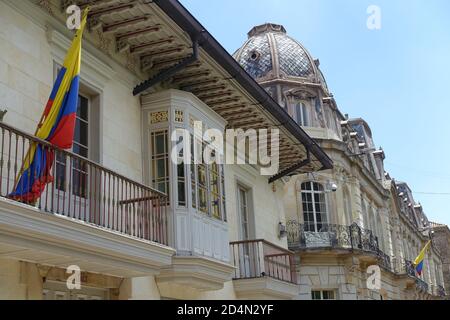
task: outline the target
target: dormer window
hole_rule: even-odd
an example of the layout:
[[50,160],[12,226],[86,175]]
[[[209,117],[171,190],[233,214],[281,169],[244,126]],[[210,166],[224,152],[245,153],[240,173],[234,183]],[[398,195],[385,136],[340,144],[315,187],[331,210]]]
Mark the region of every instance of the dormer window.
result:
[[297,123],[301,126],[308,126],[310,125],[309,118],[308,109],[306,103],[302,102],[296,102],[294,106],[294,118]]

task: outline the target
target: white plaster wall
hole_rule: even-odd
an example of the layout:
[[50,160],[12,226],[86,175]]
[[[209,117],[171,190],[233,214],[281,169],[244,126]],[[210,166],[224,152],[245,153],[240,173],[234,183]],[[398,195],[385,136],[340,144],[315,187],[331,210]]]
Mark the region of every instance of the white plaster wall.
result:
[[251,192],[255,227],[255,239],[263,239],[280,246],[287,248],[287,238],[278,239],[278,226],[279,222],[286,223],[286,217],[283,204],[283,188],[281,183],[276,183],[274,192],[273,185],[268,183],[268,177],[259,175],[259,170],[247,165],[225,165],[226,183],[226,201],[229,229],[230,240],[235,241],[239,239],[238,231],[239,225],[237,202],[237,187],[238,183],[242,184],[246,187],[249,187]]
[[[9,110],[3,121],[33,135],[49,96],[54,81],[54,63],[57,59],[52,54],[52,47],[48,40],[45,28],[36,24],[31,20],[3,2],[0,2],[0,60],[0,108]],[[136,180],[142,181],[141,143],[140,122],[140,103],[139,98],[132,95],[132,88],[126,85],[124,81],[120,81],[124,75],[122,70],[117,70],[109,80],[105,82],[103,78],[98,80],[104,87],[95,89],[100,95],[101,122],[97,125],[100,131],[101,140],[99,148],[103,151],[100,158],[105,166]],[[83,78],[83,72],[88,72],[82,59],[82,74],[81,81],[89,86],[90,82]],[[95,74],[89,74],[89,78],[100,78]]]

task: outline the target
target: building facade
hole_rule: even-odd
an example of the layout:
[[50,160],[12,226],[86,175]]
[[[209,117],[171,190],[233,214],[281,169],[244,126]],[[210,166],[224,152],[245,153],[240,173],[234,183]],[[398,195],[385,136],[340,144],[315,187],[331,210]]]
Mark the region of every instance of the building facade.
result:
[[[289,247],[300,260],[297,268],[300,291],[298,299],[435,299],[444,295],[442,267],[442,261],[434,244],[429,251],[424,274],[418,277],[412,268],[412,262],[430,238],[430,225],[420,205],[415,203],[410,190],[406,184],[397,182],[385,172],[383,162],[385,155],[382,149],[377,149],[369,126],[363,118],[351,118],[341,113],[321,71],[319,60],[313,58],[303,45],[289,36],[283,26],[267,23],[253,28],[248,34],[248,40],[234,53],[234,57],[305,131],[312,136],[333,160],[333,169],[321,172],[297,175],[284,179],[284,201],[287,218],[287,234]],[[381,284],[374,287],[371,281],[373,272],[372,266],[378,266],[381,274]]]
[[[247,43],[232,58],[190,13],[175,0],[136,1],[132,0],[0,0],[0,105],[3,117],[1,123],[0,196],[0,299],[113,299],[415,299],[436,298],[443,293],[442,252],[432,247],[423,277],[416,277],[409,264],[429,237],[429,224],[420,207],[414,201],[406,185],[392,180],[383,170],[383,150],[375,150],[369,125],[362,119],[349,119],[340,113],[319,68],[319,63],[297,42],[287,36],[283,27],[269,24],[254,28]],[[91,7],[83,42],[80,90],[75,134],[72,150],[62,150],[35,137],[34,132],[73,35],[66,25],[66,8],[74,3],[81,8]],[[208,129],[223,135],[227,129],[268,130],[270,139],[257,135],[279,159],[279,168],[273,175],[262,174],[268,163],[249,164],[250,153],[243,153],[244,164],[223,164],[224,153],[214,147]],[[47,185],[37,203],[29,204],[14,201],[10,196],[29,146],[35,144],[53,153],[52,181]],[[367,288],[367,267],[380,265],[382,283],[378,291]],[[208,149],[215,162],[191,164],[186,156],[191,148],[191,157]],[[278,129],[280,140],[272,140],[274,129]]]

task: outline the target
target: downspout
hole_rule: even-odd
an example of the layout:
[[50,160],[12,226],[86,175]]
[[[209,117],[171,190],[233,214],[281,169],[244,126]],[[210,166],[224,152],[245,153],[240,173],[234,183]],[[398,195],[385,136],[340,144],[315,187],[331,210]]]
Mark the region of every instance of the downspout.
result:
[[192,41],[192,45],[193,51],[192,55],[184,59],[175,65],[169,68],[162,71],[152,78],[149,79],[136,86],[133,90],[133,95],[136,96],[152,87],[158,83],[168,79],[189,65],[197,61],[199,56],[199,46],[198,35],[194,37],[191,37]]

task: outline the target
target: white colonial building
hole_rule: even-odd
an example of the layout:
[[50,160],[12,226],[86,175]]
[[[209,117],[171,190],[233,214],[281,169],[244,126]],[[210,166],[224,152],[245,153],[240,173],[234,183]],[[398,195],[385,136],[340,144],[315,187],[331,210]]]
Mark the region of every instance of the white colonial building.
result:
[[[290,299],[298,295],[293,255],[280,231],[287,221],[283,203],[283,177],[290,174],[330,169],[333,164],[325,153],[239,65],[201,25],[176,1],[155,1],[109,0],[93,1],[27,0],[21,1],[1,0],[0,8],[0,104],[2,108],[0,178],[0,299],[226,299],[247,298]],[[67,29],[65,8],[74,3],[82,9],[91,4],[83,44],[80,91],[73,150],[61,150],[35,137],[34,133],[57,73],[73,37],[73,32]],[[267,129],[271,137],[274,128],[279,131],[279,141],[269,144],[279,149],[279,170],[269,176],[261,175],[262,164],[193,164],[171,161],[171,152],[180,141],[172,139],[172,133],[185,128],[194,150],[204,150],[209,144],[202,139],[207,128],[221,133],[230,128],[249,130]],[[54,152],[53,179],[35,205],[20,203],[9,198],[29,144],[38,144]],[[72,271],[80,268],[81,289],[69,288],[65,282]]]

